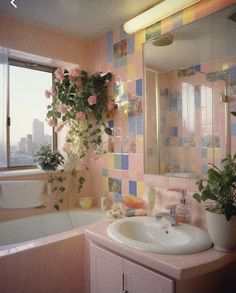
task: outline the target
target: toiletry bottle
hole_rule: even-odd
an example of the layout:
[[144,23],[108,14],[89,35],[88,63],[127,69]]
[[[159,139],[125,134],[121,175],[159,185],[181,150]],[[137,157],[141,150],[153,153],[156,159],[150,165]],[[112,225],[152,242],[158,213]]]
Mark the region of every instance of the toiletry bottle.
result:
[[186,197],[186,190],[182,190],[181,193],[180,203],[176,205],[176,217],[177,221],[181,223],[185,223],[190,224],[191,222],[191,207],[189,203],[187,202]]
[[152,186],[150,186],[148,193],[148,216],[152,216],[152,213],[154,209],[155,205],[156,195],[156,191],[154,187]]

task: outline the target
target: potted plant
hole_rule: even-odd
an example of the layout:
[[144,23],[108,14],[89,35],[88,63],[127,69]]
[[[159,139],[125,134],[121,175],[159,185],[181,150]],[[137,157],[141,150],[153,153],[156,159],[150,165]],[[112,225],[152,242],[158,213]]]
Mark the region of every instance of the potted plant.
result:
[[38,167],[39,167],[43,170],[47,171],[52,170],[50,171],[55,171],[58,167],[59,166],[64,164],[64,158],[59,151],[55,150],[52,150],[50,145],[42,145],[38,150],[34,152],[35,162],[36,162]]
[[236,174],[236,154],[232,157],[228,156],[221,161],[221,169],[211,163],[212,167],[207,171],[208,179],[197,181],[198,188],[201,193],[196,193],[192,196],[199,202],[205,202],[207,226],[209,234],[214,244],[214,248],[217,250],[226,252],[232,250],[236,245]]
[[52,97],[51,102],[48,106],[47,119],[47,123],[54,128],[57,133],[65,126],[69,127],[65,143],[70,145],[70,153],[76,156],[83,161],[87,153],[90,152],[90,156],[97,158],[106,151],[103,148],[103,138],[104,134],[111,136],[113,131],[107,126],[107,120],[116,108],[115,101],[113,95],[113,76],[111,72],[105,73],[95,73],[91,75],[85,71],[77,68],[69,70],[58,68],[55,72],[55,80],[54,87],[50,90],[45,90],[45,96],[48,98]]

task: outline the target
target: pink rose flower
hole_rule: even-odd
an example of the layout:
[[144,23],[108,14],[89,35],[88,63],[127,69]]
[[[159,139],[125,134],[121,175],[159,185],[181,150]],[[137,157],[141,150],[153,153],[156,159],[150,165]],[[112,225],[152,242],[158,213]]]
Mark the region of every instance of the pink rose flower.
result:
[[115,102],[113,100],[109,100],[107,103],[107,107],[108,111],[112,111],[113,110],[115,106]]
[[92,95],[92,96],[89,97],[88,100],[89,105],[93,105],[97,103],[97,97]]
[[61,68],[57,68],[55,72],[55,78],[56,76],[55,80],[56,82],[59,81],[63,81],[64,77],[64,70]]
[[60,104],[59,106],[58,104],[57,111],[63,114],[66,114],[68,112],[69,108],[70,107],[64,104]]
[[84,120],[86,118],[84,112],[80,111],[76,113],[76,118],[79,120]]
[[45,90],[44,94],[46,98],[50,98],[51,94],[52,93],[48,90]]
[[61,131],[64,126],[64,124],[63,123],[59,123],[55,128],[55,132],[58,133]]
[[51,127],[57,126],[56,125],[56,121],[52,118],[51,118],[47,120],[47,124]]
[[80,74],[80,69],[78,68],[74,68],[70,70],[69,73],[69,79],[71,80],[75,80]]

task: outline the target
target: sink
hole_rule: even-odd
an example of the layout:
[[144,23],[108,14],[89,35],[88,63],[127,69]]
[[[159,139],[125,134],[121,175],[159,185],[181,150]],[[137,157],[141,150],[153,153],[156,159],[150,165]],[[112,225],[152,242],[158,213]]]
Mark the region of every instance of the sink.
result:
[[110,224],[107,229],[108,235],[114,240],[129,247],[144,251],[166,254],[190,254],[200,252],[210,248],[212,243],[206,231],[197,227],[187,224],[179,224],[176,226],[172,226],[165,221],[158,222],[154,217],[131,217],[129,218],[124,218],[116,221]]

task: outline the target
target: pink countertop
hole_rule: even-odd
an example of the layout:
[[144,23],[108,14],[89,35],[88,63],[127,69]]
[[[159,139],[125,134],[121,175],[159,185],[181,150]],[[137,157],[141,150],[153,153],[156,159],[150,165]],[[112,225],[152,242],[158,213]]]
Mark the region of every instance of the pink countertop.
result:
[[118,254],[152,269],[178,280],[189,279],[203,275],[221,268],[231,263],[236,261],[236,251],[229,253],[218,252],[212,248],[202,252],[188,255],[166,255],[162,254],[145,252],[130,248],[118,243],[110,238],[107,234],[106,230],[110,222],[106,220],[101,221],[103,222],[99,222],[90,226],[85,229],[85,234],[87,238],[112,251]]

